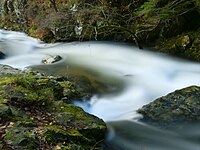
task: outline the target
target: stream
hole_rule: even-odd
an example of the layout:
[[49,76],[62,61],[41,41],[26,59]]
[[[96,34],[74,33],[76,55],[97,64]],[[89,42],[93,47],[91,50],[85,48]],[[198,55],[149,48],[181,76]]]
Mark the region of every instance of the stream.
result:
[[[137,109],[161,96],[165,95],[176,90],[192,85],[200,85],[200,64],[184,60],[171,57],[164,54],[155,53],[145,50],[140,50],[135,46],[123,43],[105,42],[99,42],[95,41],[89,42],[80,42],[64,43],[46,44],[36,39],[29,37],[23,33],[10,31],[0,30],[0,50],[8,57],[0,60],[0,64],[5,64],[22,69],[32,68],[55,75],[62,75],[67,76],[73,73],[96,81],[106,85],[103,93],[95,93],[91,99],[85,102],[74,101],[75,105],[81,106],[84,110],[101,118],[106,122],[109,128],[106,139],[106,144],[110,149],[123,150],[200,150],[200,130],[198,126],[194,126],[188,127],[181,132],[163,130],[138,122],[138,119],[143,117],[136,112]],[[41,63],[41,60],[48,55],[59,55],[64,59],[53,64],[45,65]]]

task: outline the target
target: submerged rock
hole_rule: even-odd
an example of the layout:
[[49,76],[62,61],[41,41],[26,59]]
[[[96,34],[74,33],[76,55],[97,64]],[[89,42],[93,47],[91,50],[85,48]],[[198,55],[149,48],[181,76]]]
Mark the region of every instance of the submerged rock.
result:
[[199,122],[200,124],[200,115],[199,117],[200,111],[200,87],[196,86],[191,86],[180,90],[178,90],[167,95],[159,98],[147,105],[138,110],[138,114],[139,113],[143,115],[143,118],[140,120],[143,122],[160,125],[174,123],[172,124],[180,123],[184,123]]
[[[61,149],[92,149],[94,148],[101,149],[100,141],[104,139],[104,135],[106,130],[106,124],[100,119],[83,111],[81,108],[64,102],[65,96],[70,100],[70,91],[74,91],[73,86],[70,86],[69,81],[60,80],[55,77],[50,77],[40,74],[32,72],[21,73],[23,74],[13,74],[0,76],[0,133],[0,137],[1,141],[0,146],[4,149],[32,149],[36,150],[43,149],[57,149],[58,147]],[[67,95],[63,90],[68,90]],[[63,83],[66,86],[62,86]]]

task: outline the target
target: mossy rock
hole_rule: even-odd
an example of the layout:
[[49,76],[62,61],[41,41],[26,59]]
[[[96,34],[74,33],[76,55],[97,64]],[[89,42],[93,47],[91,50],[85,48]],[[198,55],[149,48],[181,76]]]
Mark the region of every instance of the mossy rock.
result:
[[31,149],[29,150],[35,149],[39,149],[39,140],[36,136],[33,129],[35,128],[21,126],[19,122],[13,123],[14,122],[10,122],[10,124],[6,131],[4,138],[5,142],[9,145],[12,145],[12,148],[15,149]]
[[20,76],[4,77],[0,78],[2,87],[0,88],[0,92],[6,100],[7,98],[9,104],[19,107],[23,107],[47,105],[53,100],[58,100],[62,98],[63,96],[63,90],[61,86],[58,83],[51,79],[46,77],[39,77],[26,74]]
[[[76,133],[80,133],[78,134],[84,136],[82,137],[89,139],[87,140],[93,143],[93,140],[90,139],[96,139],[101,140],[102,134],[103,132],[101,131],[106,131],[105,125],[103,121],[96,117],[92,115],[90,115],[86,113],[80,108],[76,106],[68,104],[68,105],[62,102],[63,101],[57,101],[59,102],[54,102],[54,106],[53,104],[49,111],[54,111],[55,115],[55,120],[60,124],[66,127],[69,126],[71,126],[71,128],[76,130]],[[94,129],[96,130],[93,130]]]
[[200,109],[200,87],[196,86],[193,86],[178,90],[167,95],[159,98],[152,102],[144,106],[140,109],[137,112],[143,115],[143,118],[140,120],[147,123],[161,125],[161,124],[180,123],[187,123],[200,122],[200,115],[199,117]]
[[5,123],[8,119],[9,121],[9,116],[13,115],[12,114],[12,112],[9,106],[3,102],[0,102],[0,123]]
[[76,91],[70,82],[70,81],[61,80],[60,78],[47,76],[34,72],[27,72],[18,75],[16,74],[12,75],[12,74],[0,76],[0,97],[1,95],[0,104],[0,121],[2,132],[4,134],[0,134],[0,139],[2,139],[2,149],[45,149],[68,148],[79,147],[82,149],[91,149],[94,147],[101,148],[102,146],[95,143],[102,143],[98,141],[104,140],[104,135],[106,131],[106,124],[100,119],[83,111],[81,108],[64,102],[63,100],[67,95],[69,100],[73,98],[74,91]]
[[71,100],[69,99],[74,100],[75,100],[83,98],[83,94],[76,88],[73,82],[67,81],[63,81],[65,82],[60,81],[59,83],[63,88],[63,94],[65,101],[69,102]]
[[195,31],[187,32],[177,36],[178,37],[169,38],[165,39],[161,39],[156,42],[156,46],[155,47],[157,51],[167,53],[171,55],[172,55],[184,58],[191,60],[200,62],[200,30]]

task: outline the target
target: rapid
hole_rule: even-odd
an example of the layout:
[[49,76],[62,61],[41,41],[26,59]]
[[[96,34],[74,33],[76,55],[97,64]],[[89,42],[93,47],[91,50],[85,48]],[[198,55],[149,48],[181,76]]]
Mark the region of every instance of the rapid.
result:
[[[159,97],[179,89],[192,85],[196,85],[200,86],[200,64],[181,59],[171,57],[164,54],[155,53],[145,50],[141,50],[134,46],[126,43],[104,42],[99,42],[95,41],[89,42],[80,42],[64,43],[46,44],[36,39],[29,37],[23,33],[10,31],[0,30],[0,49],[7,57],[0,60],[0,64],[6,64],[23,70],[29,68],[38,69],[54,75],[62,75],[66,76],[72,72],[78,70],[79,74],[89,77],[105,84],[107,88],[105,93],[95,93],[92,98],[85,102],[74,101],[75,105],[81,106],[84,110],[101,118],[106,122],[109,128],[106,139],[106,144],[113,148],[121,150],[200,150],[200,144],[190,139],[200,137],[200,132],[199,127],[189,127],[182,132],[170,131],[163,130],[138,122],[138,119],[143,117],[135,112],[138,109]],[[42,64],[41,60],[48,55],[59,55],[64,59],[53,64],[46,65]]]

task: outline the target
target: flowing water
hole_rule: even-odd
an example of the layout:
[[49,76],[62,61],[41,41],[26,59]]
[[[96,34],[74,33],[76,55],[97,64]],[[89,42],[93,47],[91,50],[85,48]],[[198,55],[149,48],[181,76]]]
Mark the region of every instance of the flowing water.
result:
[[[200,85],[200,64],[170,57],[162,54],[157,54],[139,49],[131,45],[122,43],[94,42],[79,42],[67,43],[45,44],[40,41],[33,38],[29,37],[22,33],[0,30],[0,49],[7,57],[4,59],[0,60],[0,64],[6,64],[17,68],[24,69],[27,67],[38,69],[51,74],[68,76],[72,72],[99,82],[105,84],[107,89],[100,93],[95,93],[93,97],[86,103],[75,102],[75,104],[80,106],[86,111],[103,119],[107,124],[109,128],[106,142],[110,149],[129,150],[200,150],[199,140],[200,136],[200,130],[198,126],[188,127],[181,131],[166,131],[140,123],[137,118],[143,117],[135,112],[137,109],[159,97],[164,95],[177,89],[183,88],[192,85]],[[47,65],[41,64],[41,60],[48,55],[60,55],[63,59],[55,64]]]

